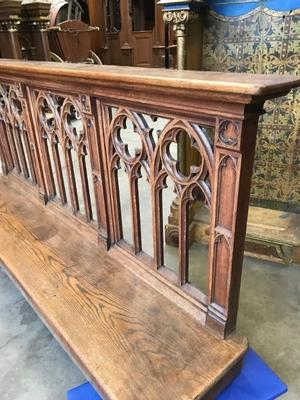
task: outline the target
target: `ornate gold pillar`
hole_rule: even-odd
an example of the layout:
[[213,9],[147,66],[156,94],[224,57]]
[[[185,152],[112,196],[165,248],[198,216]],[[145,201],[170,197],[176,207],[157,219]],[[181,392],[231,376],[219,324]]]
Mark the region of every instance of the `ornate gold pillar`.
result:
[[[201,0],[189,0],[184,2],[180,0],[161,0],[157,3],[163,6],[162,13],[163,11],[163,19],[166,24],[172,25],[176,34],[177,44],[177,70],[183,70],[187,69],[187,38],[189,25],[198,19],[200,13],[200,9],[205,3]],[[187,154],[186,144],[184,138],[181,138],[178,148],[178,159],[181,171],[185,171],[187,164],[187,157],[192,156],[192,155]]]
[[187,24],[197,19],[198,13],[182,10],[179,11],[172,11],[164,12],[163,19],[166,24],[172,24],[176,33],[177,45],[177,69],[181,70],[185,70],[187,67],[187,55],[186,48],[187,28]]
[[176,34],[177,44],[177,69],[182,70],[187,69],[187,33],[189,24],[195,21],[199,16],[200,7],[205,3],[201,0],[190,0],[184,2],[180,0],[161,0],[157,3],[163,6],[163,19],[166,24],[174,25],[172,26]]
[[[163,6],[162,10],[163,14],[163,20],[165,24],[172,25],[175,32],[175,36],[177,41],[177,70],[184,70],[188,69],[187,44],[189,28],[194,25],[192,25],[200,16],[200,10],[204,3],[202,0],[191,0],[187,1],[177,0],[160,0],[158,4]],[[178,200],[176,198],[172,203],[168,219],[168,223],[165,227],[165,239],[167,244],[173,246],[178,246],[179,230],[178,220],[179,216]],[[185,136],[181,135],[179,139],[177,156],[179,164],[179,170],[183,173],[189,173],[189,165],[191,160],[198,156],[198,152],[193,152],[188,146]],[[190,214],[192,217],[193,211],[191,208]],[[192,233],[190,236],[190,240],[192,240]]]

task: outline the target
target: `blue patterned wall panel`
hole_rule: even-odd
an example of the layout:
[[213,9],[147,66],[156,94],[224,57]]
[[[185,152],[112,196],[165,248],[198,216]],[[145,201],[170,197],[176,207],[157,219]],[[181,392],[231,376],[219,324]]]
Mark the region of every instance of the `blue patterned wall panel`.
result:
[[[300,75],[300,10],[289,12],[280,12],[260,7],[242,16],[236,17],[229,17],[207,10],[204,19],[204,43],[203,66],[205,70],[270,74],[277,74]],[[295,89],[287,96],[266,103],[265,108],[267,112],[260,121],[256,156],[252,188],[252,204],[300,212],[300,89]]]

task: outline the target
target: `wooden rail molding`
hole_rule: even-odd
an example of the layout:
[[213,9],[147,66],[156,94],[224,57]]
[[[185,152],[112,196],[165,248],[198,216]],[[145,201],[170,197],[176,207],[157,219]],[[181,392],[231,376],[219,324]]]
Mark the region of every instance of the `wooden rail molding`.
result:
[[[6,181],[19,182],[30,190],[30,196],[40,198],[62,221],[56,226],[61,227],[67,215],[75,225],[82,226],[87,240],[98,241],[99,257],[118,259],[141,280],[198,321],[199,327],[217,336],[221,341],[232,335],[236,327],[245,235],[258,120],[266,100],[287,94],[291,89],[300,85],[300,78],[262,75],[229,74],[210,72],[173,71],[111,66],[91,66],[80,64],[60,65],[53,63],[0,60],[0,158]],[[210,213],[210,234],[207,293],[203,293],[191,280],[189,251],[190,245],[190,215],[194,212],[193,203],[202,200]],[[179,263],[177,272],[166,264],[164,213],[164,196],[168,187],[173,189],[179,224],[178,254]],[[182,135],[192,148],[195,155],[184,172],[176,155],[176,149]],[[151,205],[149,210],[151,230],[147,237],[142,229],[145,206],[142,201],[141,180],[145,180]],[[122,207],[127,192],[129,220]],[[223,371],[228,378],[234,369],[227,366]],[[235,373],[242,354],[239,347],[239,356],[235,358]],[[125,226],[130,219],[129,239]],[[13,196],[6,205],[13,208]],[[213,378],[220,383],[222,373]],[[149,251],[148,242],[154,243]],[[205,394],[210,382],[199,398]]]

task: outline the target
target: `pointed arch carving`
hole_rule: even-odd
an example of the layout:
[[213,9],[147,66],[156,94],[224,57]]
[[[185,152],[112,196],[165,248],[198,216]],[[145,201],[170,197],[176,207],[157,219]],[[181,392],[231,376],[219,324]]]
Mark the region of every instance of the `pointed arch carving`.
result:
[[58,194],[62,205],[70,203],[70,205],[74,214],[80,213],[84,214],[87,222],[91,221],[97,217],[95,210],[95,204],[93,208],[92,184],[97,184],[93,170],[87,163],[91,162],[89,158],[90,154],[87,131],[94,128],[94,120],[91,114],[90,97],[81,95],[77,96],[72,96],[40,91],[36,95],[36,100],[37,118],[40,135],[40,139],[43,151],[44,161],[47,165],[44,171],[48,171],[47,182],[48,198],[55,199]]
[[[114,219],[115,238],[117,242],[123,239],[122,215],[120,200],[120,190],[118,180],[118,172],[123,164],[128,179],[130,187],[132,222],[133,254],[142,251],[140,219],[141,205],[139,201],[138,184],[142,170],[146,172],[152,201],[153,251],[153,263],[155,270],[164,267],[164,257],[163,250],[164,232],[162,211],[163,201],[162,191],[167,188],[167,182],[170,178],[174,193],[174,200],[178,199],[179,209],[179,244],[181,256],[179,275],[179,284],[183,285],[188,282],[188,257],[189,241],[187,237],[187,232],[189,228],[189,213],[192,202],[199,199],[199,192],[210,210],[211,199],[213,168],[214,159],[213,146],[205,129],[196,123],[180,119],[168,119],[164,127],[155,131],[149,122],[149,117],[153,122],[158,118],[136,112],[124,107],[116,109],[110,120],[107,145],[108,149],[109,171],[111,179],[112,196],[115,200],[113,209]],[[179,162],[171,147],[178,146],[179,136],[183,134],[187,136],[192,149],[198,154],[198,161],[190,165],[188,171],[184,174],[179,167]],[[129,141],[126,140],[124,132],[129,134]],[[130,140],[136,143],[135,147],[130,146]]]
[[25,179],[30,179],[34,186],[37,182],[37,175],[35,161],[35,146],[31,130],[28,121],[28,113],[26,100],[23,95],[23,90],[20,84],[0,84],[0,96],[1,132],[0,136],[1,146],[4,150],[5,157],[4,162],[4,169],[6,173],[14,170]]

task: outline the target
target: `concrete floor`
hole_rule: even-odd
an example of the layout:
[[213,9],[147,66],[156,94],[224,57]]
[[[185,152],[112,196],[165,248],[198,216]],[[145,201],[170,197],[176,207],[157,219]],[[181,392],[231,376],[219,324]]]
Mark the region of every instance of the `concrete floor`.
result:
[[[64,400],[67,389],[80,384],[84,381],[84,377],[51,335],[25,300],[0,268],[0,396],[1,400]],[[238,331],[249,338],[252,346],[289,386],[289,393],[281,398],[288,400],[298,400],[300,396],[300,267],[295,266],[287,267],[246,258],[245,263],[241,297],[241,302]]]
[[0,400],[61,400],[66,399],[65,393],[70,388],[83,382],[85,378],[69,358],[13,284],[0,268],[0,386]]

